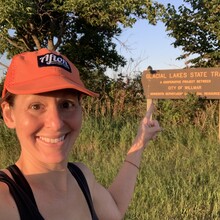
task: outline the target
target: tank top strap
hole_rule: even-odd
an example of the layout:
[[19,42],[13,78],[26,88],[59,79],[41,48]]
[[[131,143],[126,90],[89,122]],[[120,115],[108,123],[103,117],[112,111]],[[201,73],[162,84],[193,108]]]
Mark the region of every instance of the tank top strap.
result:
[[83,173],[79,167],[72,163],[68,163],[68,168],[78,183],[85,197],[90,210],[91,216],[92,216],[92,220],[98,220],[98,218],[95,211],[92,200],[91,195],[87,181]]
[[38,209],[35,198],[34,197],[33,192],[29,184],[23,174],[18,167],[14,164],[15,165],[12,165],[7,168],[10,172],[14,180],[18,185],[24,189],[25,189],[25,191],[28,195],[31,200],[36,207]]
[[[38,209],[32,190],[29,184],[24,176],[18,167],[14,164],[15,165],[12,165],[7,168],[10,172],[13,177],[14,181],[6,174],[2,171],[0,171],[0,182],[3,182],[7,184],[10,192],[15,201],[16,204],[20,215],[20,219],[23,220],[44,220]],[[68,163],[68,168],[71,173],[76,180],[84,195],[90,210],[92,220],[98,220],[98,218],[95,212],[90,192],[87,181],[83,173],[80,169],[79,167],[72,163]]]
[[2,171],[0,171],[0,182],[4,182],[9,188],[9,190],[16,204],[20,215],[20,219],[23,220],[31,220],[29,219],[38,220],[44,220],[35,205],[24,190],[23,187],[20,186],[15,182],[6,174]]

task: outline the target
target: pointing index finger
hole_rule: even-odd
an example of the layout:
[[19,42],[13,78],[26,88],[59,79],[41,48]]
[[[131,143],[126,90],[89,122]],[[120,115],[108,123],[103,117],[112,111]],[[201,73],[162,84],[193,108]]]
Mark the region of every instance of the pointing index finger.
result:
[[147,109],[146,118],[150,120],[154,111],[154,105],[152,102],[151,104],[148,110]]

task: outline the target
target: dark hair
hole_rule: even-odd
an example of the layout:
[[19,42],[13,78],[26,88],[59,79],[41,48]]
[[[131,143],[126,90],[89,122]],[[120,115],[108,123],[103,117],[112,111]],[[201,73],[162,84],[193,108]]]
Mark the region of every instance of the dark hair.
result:
[[14,104],[15,97],[16,95],[7,91],[5,96],[2,98],[0,98],[0,117],[2,114],[2,112],[1,105],[4,101],[5,102],[9,103],[10,106],[13,106]]
[[8,92],[7,91],[4,97],[0,99],[0,104],[1,104],[5,101],[9,103],[10,106],[13,106],[14,104],[14,100],[16,95],[12,93]]

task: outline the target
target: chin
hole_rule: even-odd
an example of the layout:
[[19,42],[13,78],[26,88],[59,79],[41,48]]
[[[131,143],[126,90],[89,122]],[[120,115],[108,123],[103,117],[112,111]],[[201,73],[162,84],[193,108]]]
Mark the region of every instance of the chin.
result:
[[61,155],[49,155],[51,156],[47,156],[43,158],[42,157],[42,162],[46,163],[47,164],[59,164],[66,163],[67,161],[67,156]]

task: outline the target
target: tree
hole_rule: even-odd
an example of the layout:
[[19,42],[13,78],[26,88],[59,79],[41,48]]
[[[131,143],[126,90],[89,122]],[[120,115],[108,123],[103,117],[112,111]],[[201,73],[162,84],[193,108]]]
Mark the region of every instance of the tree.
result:
[[[178,7],[178,11],[172,4],[168,4],[166,12],[164,16],[164,21],[169,35],[175,39],[174,44],[173,42],[174,47],[181,47],[184,52],[184,54],[177,59],[183,59],[190,58],[189,62],[195,67],[220,67],[220,11],[219,0],[184,0],[185,4]],[[197,57],[191,59],[189,55],[195,55],[192,57]]]
[[125,0],[123,1],[117,0],[48,0],[0,0],[0,54],[7,53],[9,58],[20,52],[37,50],[43,47],[56,50],[58,49],[70,58],[84,74],[84,78],[87,78],[88,71],[101,72],[103,73],[107,67],[115,69],[120,65],[125,65],[125,59],[117,53],[115,43],[113,43],[113,39],[120,35],[122,31],[122,27],[131,27],[135,23],[137,19],[148,19],[150,24],[155,24],[159,10],[162,6],[158,3],[154,3],[150,0]]

